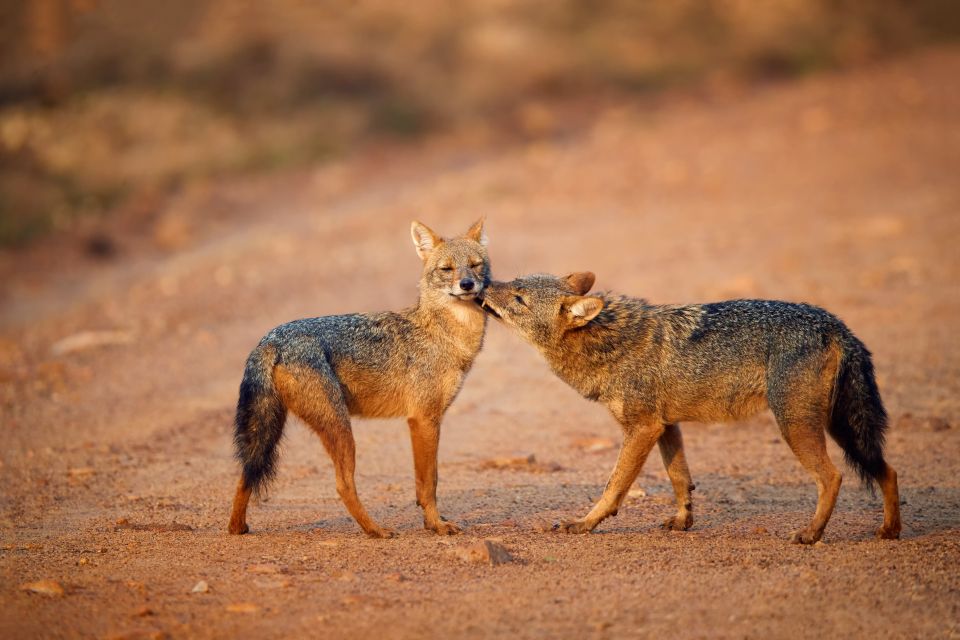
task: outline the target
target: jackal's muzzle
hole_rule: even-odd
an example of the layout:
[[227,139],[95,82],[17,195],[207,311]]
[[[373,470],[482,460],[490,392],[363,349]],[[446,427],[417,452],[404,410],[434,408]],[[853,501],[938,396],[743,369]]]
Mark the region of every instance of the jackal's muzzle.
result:
[[477,302],[484,311],[500,321],[503,317],[494,306],[493,307],[482,293],[475,298]]

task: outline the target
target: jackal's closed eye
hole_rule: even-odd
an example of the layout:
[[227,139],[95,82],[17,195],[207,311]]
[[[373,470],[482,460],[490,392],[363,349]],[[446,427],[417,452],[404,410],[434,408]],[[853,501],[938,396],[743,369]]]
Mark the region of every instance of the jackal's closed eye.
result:
[[454,269],[451,265],[440,266],[439,268],[441,271],[448,272],[453,271]]

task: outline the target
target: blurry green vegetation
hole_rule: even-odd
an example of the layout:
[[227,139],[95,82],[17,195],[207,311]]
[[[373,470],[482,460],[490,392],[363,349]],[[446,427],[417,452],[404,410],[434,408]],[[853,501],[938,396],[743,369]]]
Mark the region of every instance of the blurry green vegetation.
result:
[[261,172],[312,163],[336,155],[371,137],[409,137],[440,128],[506,120],[523,128],[531,104],[582,96],[631,95],[714,79],[741,82],[787,78],[819,70],[859,64],[960,34],[960,4],[949,0],[680,0],[669,2],[635,0],[419,1],[174,0],[158,3],[145,0],[0,0],[0,245],[20,244],[55,226],[69,226],[74,218],[106,212],[140,191],[172,189],[185,180],[242,172]]

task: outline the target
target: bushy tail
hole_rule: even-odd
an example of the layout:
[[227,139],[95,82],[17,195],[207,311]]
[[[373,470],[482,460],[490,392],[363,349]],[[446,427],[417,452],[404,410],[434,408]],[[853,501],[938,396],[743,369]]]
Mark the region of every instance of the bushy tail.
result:
[[258,346],[248,358],[240,388],[236,415],[234,440],[237,457],[242,466],[242,478],[245,487],[258,494],[275,473],[277,446],[282,435],[287,412],[273,384],[272,371],[275,361],[275,352],[270,347]]
[[846,461],[857,473],[863,482],[872,488],[875,481],[883,477],[886,467],[883,451],[887,426],[887,416],[877,387],[870,351],[855,337],[849,333],[841,339],[842,354],[835,390],[835,398],[828,431],[844,452]]

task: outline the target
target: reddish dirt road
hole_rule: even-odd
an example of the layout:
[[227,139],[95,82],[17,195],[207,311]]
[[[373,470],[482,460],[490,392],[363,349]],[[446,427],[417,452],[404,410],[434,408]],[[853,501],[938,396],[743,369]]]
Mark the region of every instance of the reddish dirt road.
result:
[[[367,155],[308,174],[193,189],[168,207],[162,251],[143,236],[122,237],[119,257],[94,263],[60,240],[0,261],[4,284],[0,357],[2,452],[0,514],[0,636],[6,637],[555,637],[960,637],[960,250],[960,51],[940,50],[874,68],[716,98],[676,98],[653,110],[620,105],[569,136],[470,155],[432,148]],[[375,519],[402,534],[393,540],[367,540],[337,500],[331,467],[319,441],[294,420],[288,425],[280,473],[267,502],[251,505],[251,535],[233,538],[224,532],[237,473],[231,453],[231,418],[243,361],[260,336],[275,324],[297,317],[401,307],[415,300],[419,265],[407,232],[414,216],[447,233],[459,232],[481,213],[487,216],[495,274],[593,269],[601,286],[670,303],[750,296],[810,301],[838,313],[872,349],[892,424],[887,452],[902,481],[904,530],[901,542],[876,541],[881,503],[848,477],[822,546],[792,547],[785,539],[812,515],[816,491],[766,414],[740,424],[683,426],[694,481],[695,525],[686,533],[663,532],[657,524],[672,512],[672,493],[658,458],[651,457],[627,506],[590,536],[568,536],[544,531],[554,519],[587,511],[615,461],[619,432],[612,418],[553,378],[536,353],[498,325],[490,325],[486,345],[443,426],[440,493],[441,512],[466,526],[463,536],[440,539],[422,530],[414,498],[410,444],[403,420],[355,422],[360,495]],[[496,538],[514,554],[515,562],[495,567],[464,561],[455,551],[481,538]],[[66,591],[59,597],[22,591],[20,584],[53,579]],[[485,461],[530,454],[537,463],[492,470]],[[108,344],[58,342],[88,330]]]

